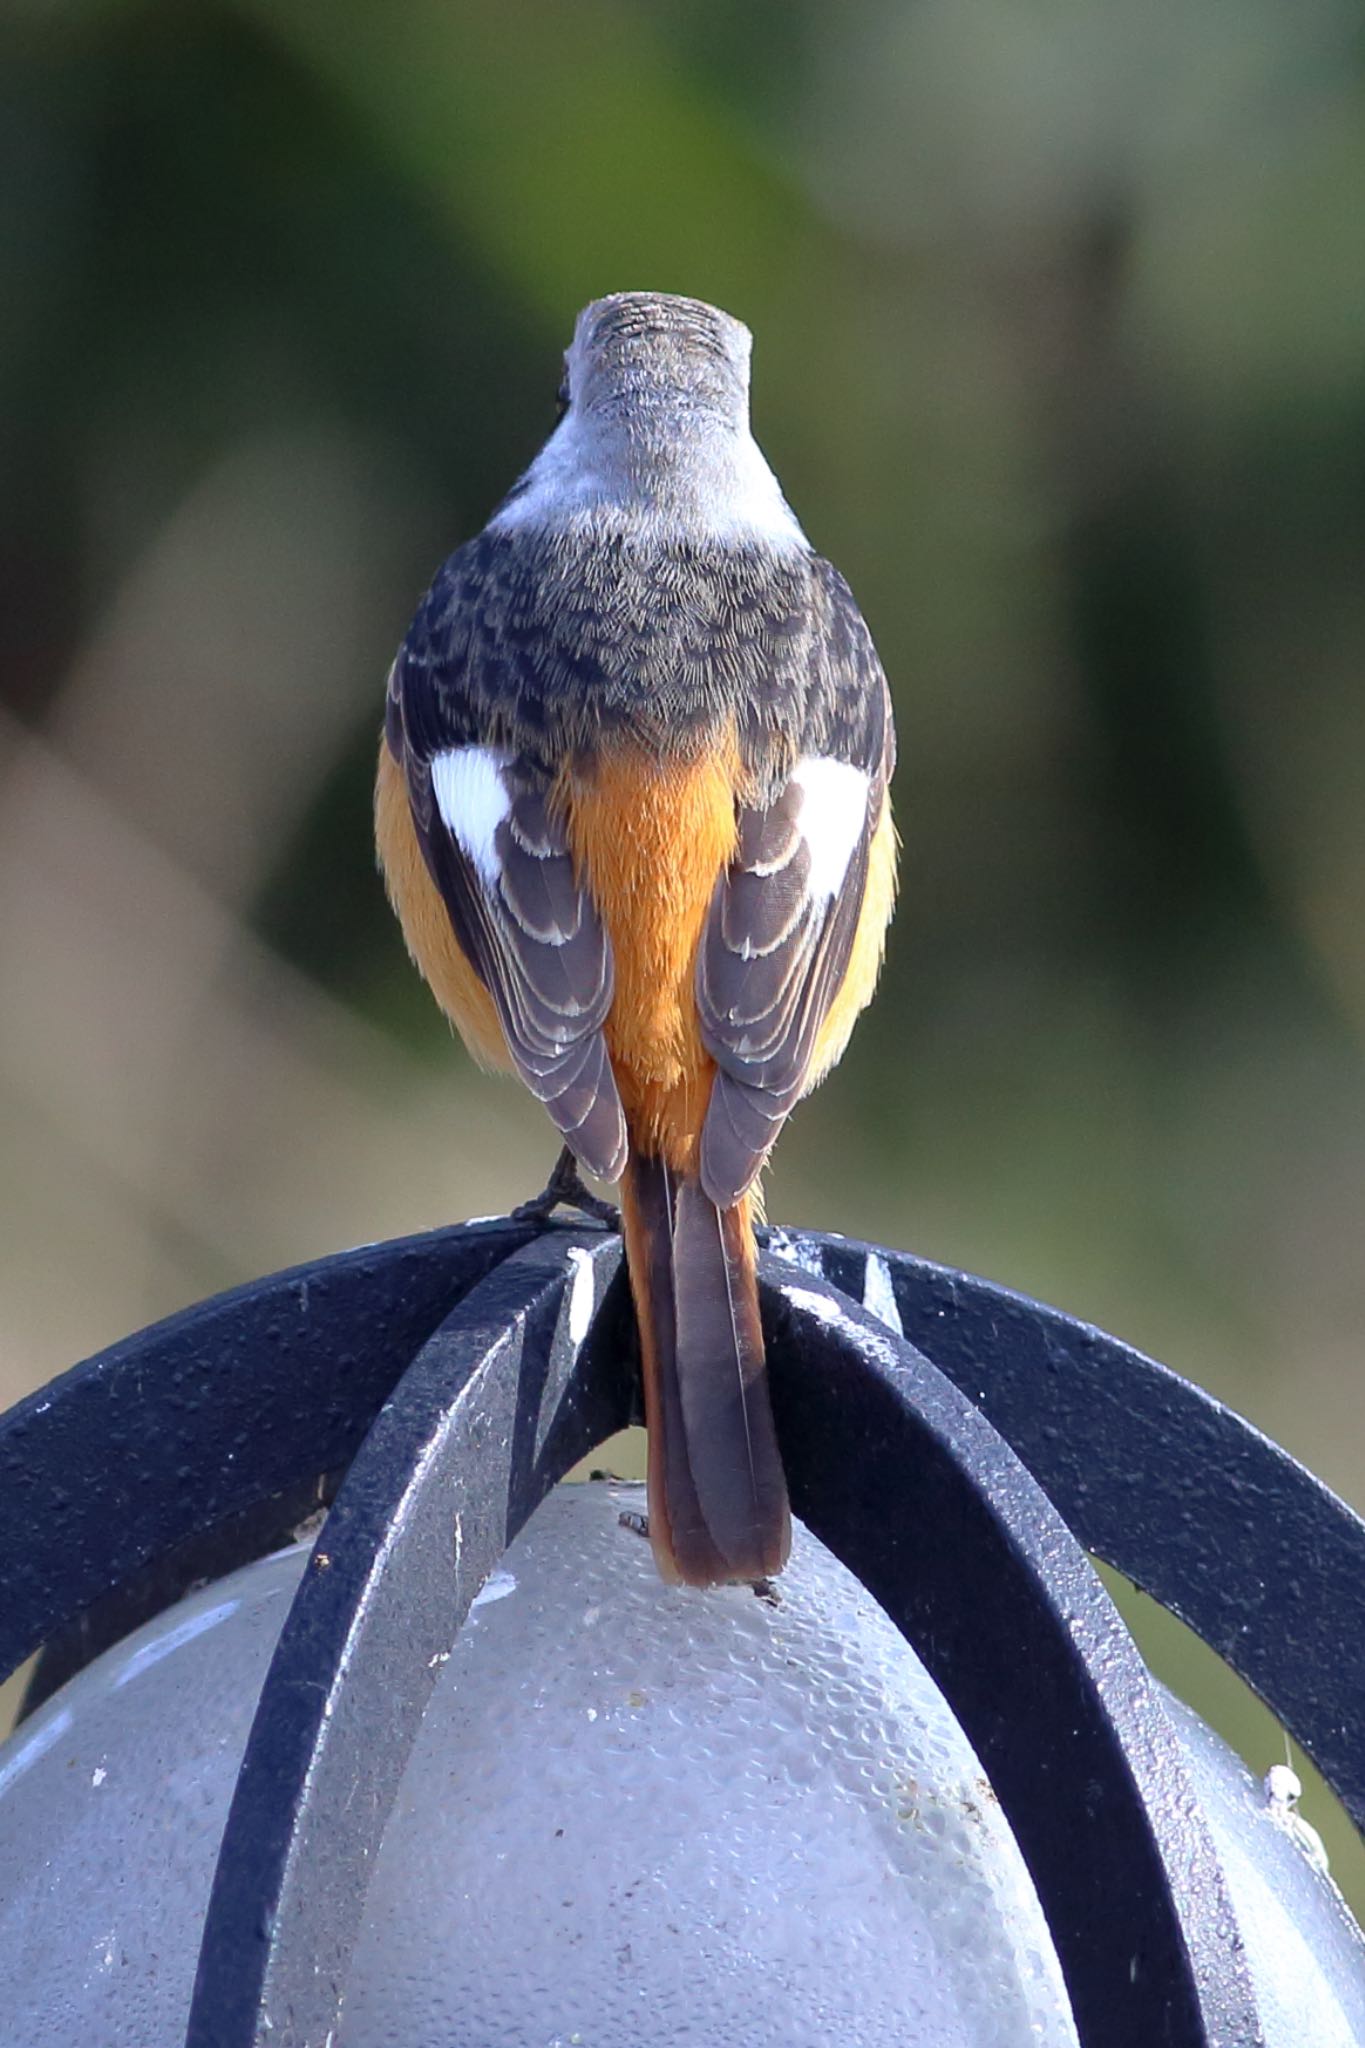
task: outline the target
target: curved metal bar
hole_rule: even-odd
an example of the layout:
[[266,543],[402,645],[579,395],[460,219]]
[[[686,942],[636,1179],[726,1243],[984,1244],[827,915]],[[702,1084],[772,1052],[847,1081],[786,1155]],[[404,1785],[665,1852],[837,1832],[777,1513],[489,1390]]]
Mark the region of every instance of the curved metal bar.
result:
[[936,1366],[845,1295],[767,1255],[762,1262],[765,1316],[775,1357],[774,1402],[795,1510],[872,1592],[921,1657],[972,1741],[1034,1877],[1063,1970],[1084,2048],[1196,2048],[1196,2044],[1253,2044],[1263,2038],[1231,1902],[1178,1745],[1135,1647],[1088,1561],[1041,1490],[994,1429]]
[[[1264,1695],[1359,1817],[1365,1814],[1364,1643],[1352,1622],[1365,1569],[1365,1525],[1285,1454],[1200,1391],[1101,1333],[983,1281],[845,1240],[772,1232],[773,1245],[884,1315],[883,1326],[789,1270],[767,1264],[776,1400],[797,1506],[909,1633],[974,1739],[1028,1854],[1071,1981],[1086,2044],[1257,2039],[1202,1824],[1185,1819],[1169,1731],[1101,1589],[1000,1439],[1012,1444],[1078,1537],[1182,1616]],[[220,1544],[219,1570],[258,1552],[271,1514],[355,1457],[324,1550],[346,1537],[347,1570],[318,1566],[306,1581],[308,1629],[291,1627],[294,1685],[281,1676],[239,1794],[257,1834],[234,1811],[206,1942],[193,2041],[241,2048],[256,2020],[232,1988],[240,1974],[284,2015],[329,1968],[339,1983],[351,1936],[329,1949],[338,1898],[363,1898],[361,1867],[347,1849],[329,1892],[324,1819],[363,1788],[376,1843],[411,1732],[384,1743],[385,1705],[413,1728],[427,1694],[399,1618],[420,1611],[448,1643],[477,1577],[562,1468],[630,1414],[629,1339],[617,1296],[576,1360],[564,1304],[569,1265],[601,1275],[617,1255],[615,1239],[499,1220],[349,1253],[240,1289],[115,1346],[0,1419],[0,1671],[104,1595],[117,1601],[155,1559],[172,1561],[198,1534]],[[428,1479],[460,1446],[480,1505],[456,1574]],[[1104,1869],[1128,1873],[1105,1894],[1075,1876],[1101,1838]],[[466,1294],[378,1423],[373,1418],[415,1351]],[[341,1686],[325,1658],[353,1636],[360,1647]],[[549,1360],[571,1400],[526,1386]],[[269,1808],[284,1787],[300,1800],[270,1835]],[[264,1919],[254,1878],[263,1869],[277,1888]],[[923,1345],[922,1358],[887,1334],[886,1324]],[[326,2039],[277,2029],[261,2041]],[[321,1658],[335,1696],[314,1682]],[[326,1694],[336,1732],[317,1719]]]
[[630,1417],[632,1390],[619,1291],[588,1327],[620,1263],[616,1239],[552,1231],[514,1255],[478,1285],[428,1339],[376,1421],[342,1485],[292,1606],[264,1686],[226,1828],[208,1911],[187,2039],[190,2048],[320,2048],[332,2040],[375,1855],[435,1677],[477,1590],[540,1499],[577,1459]]
[[[1085,1561],[1021,1466],[943,1376],[844,1299],[767,1265],[768,1305],[783,1366],[777,1407],[798,1510],[867,1583],[923,1655],[974,1741],[1037,1877],[1088,2048],[1254,2041],[1257,2029],[1220,1873],[1171,1735],[1128,1638]],[[189,2036],[190,2048],[321,2048],[337,2018],[371,1864],[439,1662],[484,1575],[559,1471],[629,1413],[621,1327],[604,1327],[577,1356],[561,1240],[523,1252],[478,1288],[432,1339],[376,1425],[334,1508],[320,1556],[301,1588],[265,1688],[218,1869]],[[569,1442],[517,1463],[513,1432],[547,1411],[542,1387],[528,1400],[525,1372],[546,1373],[574,1403]],[[615,1249],[598,1239],[573,1248],[573,1259],[607,1263]]]
[[[418,1348],[453,1304],[508,1254],[536,1237],[538,1225],[499,1221],[370,1246],[298,1267],[198,1304],[97,1354],[0,1416],[0,1677],[4,1677],[73,1617],[197,1533],[351,1461],[381,1403]],[[220,1572],[262,1550],[244,1530],[242,1556],[221,1556],[212,1567]],[[205,1567],[191,1559],[184,1584]]]
[[861,1302],[893,1304],[893,1323],[958,1385],[1017,1452],[1079,1540],[1181,1618],[1255,1690],[1308,1753],[1359,1826],[1365,1830],[1365,1634],[1361,1605],[1365,1576],[1365,1522],[1289,1454],[1201,1389],[1108,1334],[999,1286],[904,1254],[813,1233],[777,1232],[773,1248],[818,1270]]

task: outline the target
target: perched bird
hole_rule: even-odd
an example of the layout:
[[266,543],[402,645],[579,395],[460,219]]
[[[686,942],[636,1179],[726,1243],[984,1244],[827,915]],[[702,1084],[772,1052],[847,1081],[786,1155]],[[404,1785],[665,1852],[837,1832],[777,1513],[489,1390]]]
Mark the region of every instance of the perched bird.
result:
[[[887,797],[895,746],[886,681],[867,628],[841,575],[811,548],[749,430],[749,330],[720,310],[689,298],[626,292],[588,305],[566,353],[556,429],[480,534],[448,559],[423,601],[390,673],[375,806],[380,863],[411,954],[478,1061],[515,1072],[543,1104],[566,1141],[565,1161],[621,1185],[625,1248],[640,1330],[648,1434],[650,1538],[663,1577],[700,1586],[771,1576],[787,1557],[790,1515],[766,1383],[752,1228],[758,1178],[790,1109],[837,1061],[876,981],[895,889],[895,839]],[[576,1191],[576,1175],[557,1170],[546,1199]]]

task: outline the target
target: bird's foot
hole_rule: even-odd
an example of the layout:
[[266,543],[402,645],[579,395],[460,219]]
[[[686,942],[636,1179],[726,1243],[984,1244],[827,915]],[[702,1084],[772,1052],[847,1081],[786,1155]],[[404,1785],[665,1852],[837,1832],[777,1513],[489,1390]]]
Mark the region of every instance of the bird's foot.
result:
[[614,1231],[620,1229],[620,1212],[616,1206],[590,1192],[583,1184],[575,1156],[570,1148],[564,1147],[544,1189],[538,1196],[512,1209],[511,1216],[514,1221],[547,1221],[559,1206],[571,1206]]

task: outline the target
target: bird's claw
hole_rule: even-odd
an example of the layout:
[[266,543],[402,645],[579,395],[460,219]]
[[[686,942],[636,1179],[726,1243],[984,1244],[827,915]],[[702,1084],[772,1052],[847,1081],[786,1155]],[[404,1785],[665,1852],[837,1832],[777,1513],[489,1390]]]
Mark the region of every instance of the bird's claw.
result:
[[511,1220],[546,1222],[558,1207],[565,1206],[573,1207],[611,1230],[620,1231],[620,1211],[615,1205],[591,1193],[583,1184],[573,1152],[565,1146],[545,1187],[539,1195],[511,1210]]

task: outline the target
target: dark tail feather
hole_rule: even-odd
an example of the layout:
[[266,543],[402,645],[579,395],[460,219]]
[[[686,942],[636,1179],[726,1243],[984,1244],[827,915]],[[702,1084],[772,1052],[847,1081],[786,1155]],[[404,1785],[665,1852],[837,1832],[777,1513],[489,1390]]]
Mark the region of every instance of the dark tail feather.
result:
[[708,1200],[696,1179],[677,1175],[660,1160],[632,1154],[622,1185],[627,1258],[640,1329],[649,1443],[650,1538],[663,1577],[699,1586],[763,1578],[782,1569],[791,1537],[786,1491],[769,1401],[747,1199],[723,1212]]

